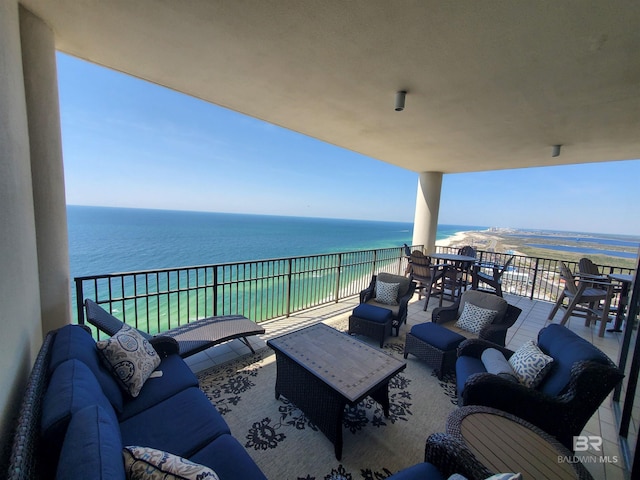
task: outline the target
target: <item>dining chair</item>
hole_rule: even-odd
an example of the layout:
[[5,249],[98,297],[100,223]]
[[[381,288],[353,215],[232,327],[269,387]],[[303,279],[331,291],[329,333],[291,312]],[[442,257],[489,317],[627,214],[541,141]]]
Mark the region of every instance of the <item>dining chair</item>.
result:
[[[601,321],[599,336],[603,336],[607,324],[613,285],[611,281],[589,279],[585,280],[574,275],[564,262],[559,262],[560,268],[560,276],[564,283],[564,288],[546,321],[551,322],[561,306],[565,311],[560,324],[565,325],[571,316],[586,318],[585,327],[599,320]],[[565,308],[563,304],[565,297],[569,302]]]
[[480,283],[486,284],[494,289],[496,294],[501,297],[503,296],[502,285],[502,278],[505,271],[507,271],[511,263],[515,259],[512,255],[503,266],[492,264],[492,274],[488,274],[481,271],[482,266],[478,265],[474,267],[473,280],[473,288],[478,289]]

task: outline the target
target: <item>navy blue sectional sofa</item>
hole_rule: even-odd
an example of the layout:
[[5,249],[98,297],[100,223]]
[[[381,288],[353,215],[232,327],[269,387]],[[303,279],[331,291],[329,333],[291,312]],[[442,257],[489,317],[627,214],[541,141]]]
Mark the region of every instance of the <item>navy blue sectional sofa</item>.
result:
[[125,479],[125,471],[122,451],[124,446],[150,447],[177,455],[213,469],[221,480],[244,479],[267,479],[240,443],[232,436],[228,426],[220,414],[199,388],[197,378],[177,353],[177,347],[171,342],[159,342],[154,346],[162,359],[157,371],[163,374],[148,379],[137,397],[133,398],[121,389],[114,377],[103,365],[95,342],[89,332],[79,325],[68,325],[47,336],[32,372],[17,427],[8,478],[111,479]]

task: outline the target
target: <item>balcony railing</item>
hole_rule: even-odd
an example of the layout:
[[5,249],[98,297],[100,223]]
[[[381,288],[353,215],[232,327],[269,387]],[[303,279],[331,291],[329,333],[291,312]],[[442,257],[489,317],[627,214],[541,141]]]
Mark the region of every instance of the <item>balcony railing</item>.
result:
[[[542,300],[555,302],[564,287],[560,279],[559,260],[537,257],[532,257],[502,253],[490,252],[479,250],[476,257],[479,263],[504,265],[509,258],[514,257],[509,267],[502,277],[502,284],[503,292],[527,297],[533,300]],[[616,273],[629,274],[635,273],[635,269],[603,265],[599,265],[600,272],[604,275]],[[578,271],[578,263],[574,261],[563,261],[573,273]],[[438,251],[449,253],[457,253],[457,248],[447,247],[437,247]],[[617,306],[618,298],[613,298],[613,306]],[[486,271],[491,274],[491,269]]]
[[357,251],[308,256],[178,268],[79,277],[74,279],[78,323],[84,323],[83,299],[91,298],[122,320],[144,331],[154,334],[194,320],[212,316],[241,314],[257,322],[289,315],[299,311],[355,295],[368,286],[372,275],[381,272],[403,273],[407,262],[402,248]]
[[[243,262],[88,276],[75,278],[75,293],[78,323],[84,323],[83,299],[92,298],[119,318],[141,330],[154,334],[191,321],[212,316],[239,314],[258,322],[289,315],[296,312],[356,295],[369,284],[371,275],[383,272],[403,274],[408,263],[402,247]],[[540,300],[555,301],[562,289],[559,277],[559,261],[548,259],[516,255],[509,268],[502,276],[504,292]],[[477,258],[480,262],[504,264],[512,255],[478,250]],[[633,273],[632,269],[604,266],[599,266],[602,273]],[[438,246],[438,252],[456,253],[457,249]],[[577,270],[576,262],[565,262],[573,272]]]

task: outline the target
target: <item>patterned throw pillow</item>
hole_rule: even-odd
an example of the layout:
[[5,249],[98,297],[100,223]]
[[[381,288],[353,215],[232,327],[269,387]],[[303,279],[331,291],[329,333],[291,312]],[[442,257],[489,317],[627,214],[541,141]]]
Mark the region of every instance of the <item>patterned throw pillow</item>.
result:
[[124,325],[117,333],[107,340],[97,342],[97,347],[106,365],[111,369],[112,373],[126,392],[133,397],[137,397],[144,384],[151,374],[160,364],[160,358],[151,345],[138,331],[128,325]]
[[126,475],[128,480],[220,480],[215,472],[208,467],[194,463],[181,457],[162,451],[147,447],[132,446],[128,446],[123,448]]
[[383,304],[392,305],[398,305],[397,299],[400,283],[388,283],[377,281],[376,284],[376,301]]
[[483,328],[494,320],[498,312],[494,310],[485,309],[467,302],[464,306],[462,313],[456,323],[455,326],[461,329],[478,335]]
[[526,386],[530,388],[535,388],[542,380],[552,366],[553,358],[543,353],[532,339],[517,349],[515,353],[509,358],[509,363],[513,369],[519,381]]

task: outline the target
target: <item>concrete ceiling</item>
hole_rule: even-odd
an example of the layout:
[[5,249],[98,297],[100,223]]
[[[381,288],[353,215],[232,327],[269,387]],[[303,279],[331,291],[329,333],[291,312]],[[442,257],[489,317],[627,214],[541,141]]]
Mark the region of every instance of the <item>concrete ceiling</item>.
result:
[[[360,153],[414,171],[464,172],[640,158],[640,2],[636,0],[341,0],[22,0],[21,4],[46,21],[54,29],[59,50]],[[404,112],[394,112],[395,91],[408,90]],[[554,144],[563,144],[560,157],[550,157]]]

